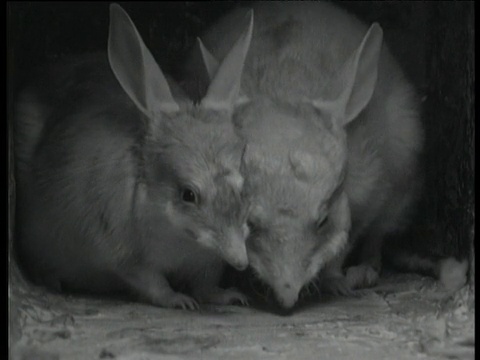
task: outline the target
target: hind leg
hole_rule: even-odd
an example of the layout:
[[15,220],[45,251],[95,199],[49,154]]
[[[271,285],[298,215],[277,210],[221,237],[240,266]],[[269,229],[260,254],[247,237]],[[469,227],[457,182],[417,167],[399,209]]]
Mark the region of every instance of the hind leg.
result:
[[347,269],[346,276],[348,284],[353,288],[366,288],[374,286],[377,284],[382,267],[382,252],[383,242],[386,237],[402,230],[403,226],[405,211],[410,202],[411,197],[406,195],[400,198],[396,197],[383,206],[384,211],[369,227],[363,236],[358,239],[360,247],[359,258],[359,265],[353,266]]
[[379,214],[360,239],[360,264],[347,269],[346,276],[348,282],[352,288],[363,288],[375,286],[378,281],[382,266],[382,248],[384,239],[388,236],[401,233],[405,228],[409,210],[412,205],[417,189],[416,183],[412,184],[406,181],[410,186],[406,189],[404,183],[398,188],[391,195],[388,202],[384,203]]

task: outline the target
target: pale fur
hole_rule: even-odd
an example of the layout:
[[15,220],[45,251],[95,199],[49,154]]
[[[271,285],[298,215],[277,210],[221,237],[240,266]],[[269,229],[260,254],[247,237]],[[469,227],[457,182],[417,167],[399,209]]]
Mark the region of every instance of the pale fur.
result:
[[[141,91],[129,85],[129,73],[123,73],[122,52],[113,47],[109,64],[106,54],[76,57],[44,71],[17,102],[15,128],[18,191],[16,233],[21,263],[35,281],[57,289],[104,293],[120,290],[129,290],[149,302],[159,306],[193,308],[200,302],[228,303],[234,300],[245,301],[243,295],[234,291],[220,290],[218,284],[225,260],[237,268],[245,268],[247,264],[245,241],[248,231],[245,224],[246,208],[241,199],[242,177],[239,171],[243,143],[234,132],[231,116],[232,109],[212,110],[205,106],[195,106],[180,94],[179,88],[172,84],[168,85],[151,58],[146,63],[146,82],[158,81],[153,93],[145,100]],[[185,186],[192,188],[200,199],[197,205],[181,201],[181,189]],[[172,290],[170,285],[187,285],[195,299]],[[125,24],[131,20],[117,5],[112,5],[111,10]],[[211,97],[222,103],[222,98],[212,90]],[[118,67],[115,76],[111,69],[112,59]],[[125,32],[137,31],[128,24]],[[116,45],[122,45],[123,39],[117,39]]]
[[[381,241],[387,233],[403,228],[420,185],[417,174],[419,152],[422,148],[423,138],[415,93],[384,43],[379,57],[378,76],[372,97],[361,113],[343,128],[342,122],[315,108],[315,102],[320,103],[331,96],[325,87],[360,44],[368,29],[366,25],[329,2],[258,2],[254,4],[255,26],[250,50],[245,65],[242,89],[251,101],[235,113],[238,129],[248,142],[243,169],[245,176],[245,192],[252,201],[252,221],[263,228],[257,231],[253,230],[247,246],[250,263],[262,279],[272,286],[279,301],[286,309],[294,305],[297,293],[324,267],[339,284],[345,281],[340,272],[344,257],[353,244],[361,237],[365,249],[361,260],[378,271]],[[240,28],[246,10],[239,9],[223,18],[201,37],[206,47],[216,59],[222,59]],[[323,203],[335,189],[348,195],[348,206],[345,202],[336,213],[328,209],[329,222],[341,223],[329,236],[316,233],[311,225],[321,216]],[[298,151],[307,153],[304,173],[315,173],[307,177],[299,175],[288,159]],[[187,64],[188,75],[202,73],[201,59]],[[339,234],[349,232],[348,246]],[[337,245],[319,246],[330,241]],[[370,285],[362,283],[351,286]],[[335,257],[334,262],[326,264]]]

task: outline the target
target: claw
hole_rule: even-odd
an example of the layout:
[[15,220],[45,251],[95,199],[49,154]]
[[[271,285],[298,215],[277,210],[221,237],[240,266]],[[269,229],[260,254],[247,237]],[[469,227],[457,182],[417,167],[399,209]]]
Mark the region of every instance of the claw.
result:
[[325,277],[321,282],[320,286],[321,290],[332,295],[337,296],[345,296],[350,297],[355,296],[355,292],[353,290],[349,285],[346,278],[341,275],[333,276]]
[[202,291],[203,295],[197,297],[200,302],[213,304],[218,305],[230,305],[239,304],[242,306],[248,306],[249,304],[248,298],[243,294],[237,290],[233,288],[229,289],[220,289],[219,288],[206,291]]
[[180,293],[176,293],[168,299],[160,299],[154,302],[157,305],[162,306],[168,308],[173,308],[185,310],[199,310],[199,304],[192,298],[186,295]]

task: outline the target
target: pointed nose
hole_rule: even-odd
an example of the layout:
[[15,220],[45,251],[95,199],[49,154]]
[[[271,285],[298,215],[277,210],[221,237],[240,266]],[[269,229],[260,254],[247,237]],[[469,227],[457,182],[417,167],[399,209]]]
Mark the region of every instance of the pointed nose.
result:
[[230,230],[229,234],[227,235],[226,242],[223,248],[223,254],[224,258],[231,266],[240,271],[245,270],[248,266],[249,263],[247,253],[245,241],[246,237],[245,237],[243,232],[233,231],[235,230]]
[[290,283],[286,282],[277,288],[275,292],[277,301],[283,309],[291,309],[296,303],[298,299],[299,293],[299,289]]
[[248,260],[243,261],[243,260],[239,261],[232,261],[228,263],[237,270],[240,271],[244,271],[248,266]]
[[241,271],[245,270],[248,266],[249,263],[248,260],[246,252],[241,249],[228,249],[230,250],[226,253],[224,255],[225,260],[233,267],[237,270]]

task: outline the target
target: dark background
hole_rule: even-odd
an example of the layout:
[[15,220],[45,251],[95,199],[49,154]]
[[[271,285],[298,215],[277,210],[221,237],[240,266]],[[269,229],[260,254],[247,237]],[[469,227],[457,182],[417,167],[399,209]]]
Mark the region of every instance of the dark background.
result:
[[[434,257],[452,256],[473,259],[474,249],[474,8],[473,2],[455,1],[417,1],[338,1],[340,5],[369,23],[376,21],[384,28],[385,40],[411,80],[415,84],[422,99],[424,125],[426,132],[426,144],[424,157],[425,191],[411,232],[396,245],[417,253]],[[17,92],[30,77],[34,68],[44,62],[67,55],[107,49],[109,2],[10,2],[7,6],[7,89],[8,113],[12,115],[13,101]],[[163,71],[177,77],[181,61],[200,34],[220,16],[237,6],[246,6],[249,2],[227,1],[205,2],[118,2],[129,14]],[[12,212],[14,194],[14,179],[11,171],[9,186]],[[474,268],[471,268],[471,279],[473,283]]]

